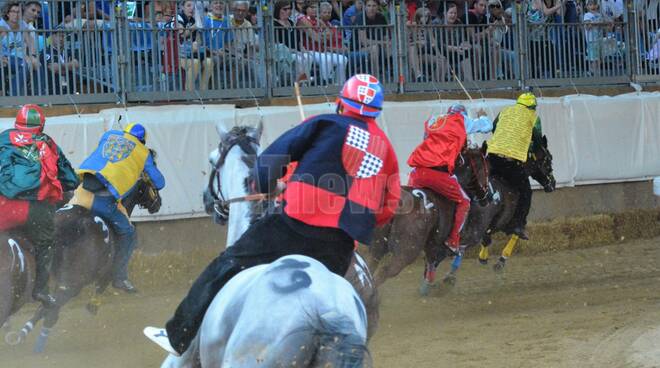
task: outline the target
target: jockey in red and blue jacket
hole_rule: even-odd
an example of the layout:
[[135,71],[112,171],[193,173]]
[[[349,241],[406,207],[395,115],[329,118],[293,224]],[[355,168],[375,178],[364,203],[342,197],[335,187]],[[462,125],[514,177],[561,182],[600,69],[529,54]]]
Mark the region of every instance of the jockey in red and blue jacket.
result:
[[374,120],[382,110],[383,88],[375,77],[365,74],[354,76],[347,81],[342,90],[337,105],[337,114],[327,114],[314,117],[284,133],[259,156],[255,168],[255,188],[264,193],[272,193],[277,187],[277,180],[285,174],[287,164],[292,161],[298,162],[283,194],[284,201],[283,210],[266,216],[252,225],[235,244],[227,249],[208,266],[198,278],[166,326],[166,330],[150,327],[145,328],[145,335],[174,355],[184,353],[196,334],[208,307],[217,293],[235,275],[243,269],[272,262],[283,256],[297,254],[308,256],[321,262],[331,271],[343,277],[349,268],[353,253],[355,240],[369,245],[375,225],[389,222],[399,204],[400,188],[397,158],[389,140]]
[[459,254],[460,231],[463,226],[470,208],[470,199],[461,187],[454,173],[455,162],[466,142],[468,134],[480,132],[485,133],[492,131],[493,123],[481,110],[478,119],[471,119],[467,114],[465,106],[458,104],[453,104],[445,115],[438,117],[432,117],[425,122],[425,139],[412,153],[407,162],[413,169],[409,177],[409,185],[416,188],[428,188],[456,203],[453,226],[445,244],[455,254]]
[[53,219],[57,203],[63,199],[63,192],[73,190],[79,183],[76,173],[60,148],[44,131],[45,115],[39,106],[29,104],[22,106],[17,115],[14,128],[3,131],[0,135],[0,231],[15,229],[23,234],[33,243],[36,266],[36,272],[32,297],[47,306],[52,305],[56,302],[48,292],[48,286],[50,257],[54,239],[54,223]]

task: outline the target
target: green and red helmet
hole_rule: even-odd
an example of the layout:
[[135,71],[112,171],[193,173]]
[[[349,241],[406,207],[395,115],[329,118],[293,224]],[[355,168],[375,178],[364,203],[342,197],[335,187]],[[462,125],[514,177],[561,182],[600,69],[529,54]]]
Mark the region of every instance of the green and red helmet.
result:
[[45,121],[45,116],[42,109],[38,106],[33,104],[27,104],[22,106],[18,113],[16,117],[15,123],[15,127],[17,130],[26,131],[32,133],[39,133],[43,132]]

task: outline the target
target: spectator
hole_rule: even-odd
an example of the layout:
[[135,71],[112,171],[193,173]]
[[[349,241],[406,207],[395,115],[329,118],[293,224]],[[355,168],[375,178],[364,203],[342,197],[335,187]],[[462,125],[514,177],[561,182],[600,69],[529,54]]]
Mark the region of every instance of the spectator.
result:
[[603,28],[604,17],[599,10],[599,5],[597,0],[587,0],[586,6],[588,11],[584,14],[583,23],[585,24],[586,56],[587,60],[589,63],[589,76],[600,76],[601,44],[604,35]]
[[447,3],[444,18],[444,25],[449,26],[459,26],[459,27],[443,27],[439,41],[444,55],[447,59],[448,64],[450,65],[452,74],[459,78],[455,70],[459,69],[462,73],[462,80],[473,81],[471,58],[473,57],[473,48],[467,31],[464,27],[460,27],[463,24],[458,17],[458,11],[456,3]]
[[8,69],[8,76],[10,84],[10,94],[16,96],[25,94],[27,78],[26,73],[39,67],[39,62],[32,38],[26,35],[27,25],[22,20],[21,7],[19,1],[8,1],[2,9],[2,20],[0,20],[0,33],[2,49],[3,65],[6,65]]
[[[332,81],[342,86],[346,78],[346,73],[347,57],[342,54],[343,50],[341,34],[337,27],[332,26],[330,22],[332,15],[332,7],[330,3],[326,2],[322,2],[320,8],[317,3],[312,3],[306,7],[306,16],[301,18],[297,25],[301,28],[303,50],[308,51],[320,69],[320,76],[324,84],[328,84]],[[322,18],[318,20],[319,8]]]
[[295,0],[294,2],[294,6],[295,6],[292,10],[291,19],[294,24],[297,24],[300,18],[304,17],[306,14],[305,12],[306,6],[310,2],[307,0]]
[[[201,77],[199,80],[199,86],[200,90],[204,90],[208,89],[213,63],[212,58],[207,57],[205,48],[199,44],[201,44],[200,36],[201,32],[197,29],[194,16],[194,1],[188,0],[183,2],[180,11],[177,16],[177,27],[179,30],[179,49],[180,65],[184,69],[186,79],[185,81],[186,91],[195,91],[195,84],[200,74],[201,68]],[[204,61],[204,67],[200,66]]]
[[468,25],[467,30],[469,37],[473,44],[472,70],[476,73],[476,78],[482,80],[487,80],[494,77],[494,74],[486,75],[490,66],[494,68],[495,64],[491,63],[489,51],[491,47],[490,40],[492,29],[487,29],[486,26],[488,22],[487,16],[488,0],[476,0],[473,4],[473,6],[462,19],[463,23]]
[[303,52],[299,44],[300,36],[291,19],[292,6],[290,0],[276,0],[274,7],[274,19],[273,23],[275,48],[274,57],[278,71],[276,75],[279,79],[284,75],[289,73],[294,65],[297,73],[296,80],[307,80],[310,76],[310,68],[312,61],[311,56]]
[[549,17],[559,10],[562,6],[562,0],[559,0],[558,4],[553,7],[548,8],[543,0],[524,0],[523,7],[523,13],[526,19],[529,44],[528,45],[530,60],[530,66],[531,78],[548,78],[553,76],[555,70],[552,64],[554,58],[553,45],[549,40],[547,23]]
[[222,66],[224,68],[228,56],[227,49],[227,45],[230,36],[229,29],[229,20],[224,16],[225,4],[223,0],[214,0],[209,3],[210,13],[204,18],[204,44],[209,52],[213,60],[212,65]]
[[488,63],[490,76],[499,79],[503,79],[503,74],[501,70],[501,64],[502,47],[504,42],[504,38],[507,34],[509,30],[504,19],[504,10],[500,0],[488,0],[488,4],[489,14],[487,22],[488,24],[487,32],[490,34],[489,47],[490,62]]
[[232,4],[231,9],[232,13],[230,23],[231,27],[230,34],[229,49],[233,57],[235,64],[234,68],[230,73],[235,78],[247,79],[253,81],[256,79],[258,44],[258,40],[253,25],[246,19],[249,11],[249,1],[243,0],[235,0]]
[[605,22],[622,22],[623,20],[624,7],[623,0],[601,0],[600,6],[601,10],[600,12]]
[[332,19],[334,21],[338,21],[339,24],[341,24],[344,15],[347,10],[354,4],[354,0],[331,0],[330,2],[333,8]]
[[361,27],[358,32],[359,51],[368,52],[371,66],[371,74],[375,75],[381,81],[386,80],[384,73],[381,73],[381,60],[384,64],[391,59],[391,54],[392,50],[390,32],[387,19],[379,11],[380,3],[376,0],[367,0],[364,7],[366,11],[357,15],[356,25]]
[[414,74],[415,82],[423,82],[428,76],[433,75],[433,82],[441,82],[446,74],[446,59],[441,54],[438,48],[438,43],[435,34],[435,28],[431,28],[431,14],[428,8],[423,7],[416,9],[412,23],[408,26],[410,30],[409,57],[410,66]]
[[[417,10],[417,9],[421,7],[423,5],[419,2],[421,1],[413,0],[405,0],[404,5],[406,9],[407,19],[407,23],[412,25],[415,21]],[[429,21],[430,23],[430,18]]]
[[357,38],[357,33],[354,27],[356,26],[358,14],[362,13],[364,4],[363,0],[356,0],[344,13],[341,23],[344,30],[344,35],[343,39],[344,45],[348,47],[353,51],[356,47],[352,46],[357,44],[356,40]]
[[61,26],[51,33],[50,40],[48,47],[44,50],[42,63],[46,66],[47,73],[46,77],[48,88],[51,94],[70,94],[75,92],[73,73],[79,68],[79,64],[78,59],[74,53],[72,47],[67,47],[66,43],[67,37]]

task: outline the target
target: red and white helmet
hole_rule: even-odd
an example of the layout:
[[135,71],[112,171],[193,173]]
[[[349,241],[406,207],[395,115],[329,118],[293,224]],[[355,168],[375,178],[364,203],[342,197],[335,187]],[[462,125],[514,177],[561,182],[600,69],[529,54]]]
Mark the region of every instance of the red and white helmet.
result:
[[36,134],[43,132],[45,121],[45,116],[42,109],[38,106],[33,104],[27,104],[22,106],[18,113],[16,117],[15,124],[15,128],[18,130],[24,131]]
[[376,77],[368,74],[357,74],[350,78],[344,85],[340,93],[338,104],[343,108],[339,109],[344,112],[348,112],[367,117],[375,118],[381,113],[384,97],[384,92],[382,86]]

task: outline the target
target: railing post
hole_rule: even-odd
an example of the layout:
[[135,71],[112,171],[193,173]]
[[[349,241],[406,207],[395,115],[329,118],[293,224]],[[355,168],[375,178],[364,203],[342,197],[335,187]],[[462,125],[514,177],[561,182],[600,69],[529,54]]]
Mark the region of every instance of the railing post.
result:
[[111,21],[116,21],[115,26],[115,30],[117,42],[113,57],[116,57],[117,73],[115,76],[118,80],[118,87],[117,94],[122,104],[126,104],[127,100],[127,93],[130,88],[128,85],[128,81],[130,80],[129,61],[130,54],[126,55],[126,50],[130,47],[128,31],[129,27],[126,23],[127,19],[125,6],[118,6],[114,7],[111,7]]
[[626,1],[626,7],[624,13],[624,31],[626,46],[626,64],[629,69],[627,73],[631,81],[637,82],[637,77],[640,70],[638,63],[641,56],[641,52],[639,48],[640,38],[646,36],[642,34],[642,28],[638,26],[639,18],[636,11],[636,4],[632,1]]
[[410,74],[408,68],[409,64],[408,59],[409,57],[407,43],[408,38],[407,29],[407,22],[408,16],[407,11],[407,7],[399,5],[396,5],[395,29],[398,41],[396,50],[398,63],[398,87],[399,85],[398,93],[403,94],[405,91],[405,81]]
[[274,45],[273,3],[270,7],[266,2],[260,5],[262,16],[257,19],[264,19],[261,28],[262,37],[260,37],[260,47],[265,74],[264,79],[265,84],[264,86],[265,97],[270,99],[273,95],[273,89],[275,85],[274,79],[274,75],[276,68],[273,57],[272,52]]
[[517,33],[517,37],[515,37],[514,46],[517,52],[517,70],[519,86],[523,90],[527,85],[528,67],[527,63],[528,55],[527,28],[525,13],[522,10],[522,3],[517,2],[513,10],[512,18],[513,26]]

